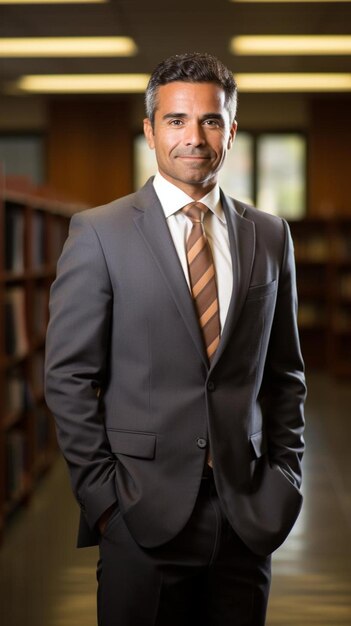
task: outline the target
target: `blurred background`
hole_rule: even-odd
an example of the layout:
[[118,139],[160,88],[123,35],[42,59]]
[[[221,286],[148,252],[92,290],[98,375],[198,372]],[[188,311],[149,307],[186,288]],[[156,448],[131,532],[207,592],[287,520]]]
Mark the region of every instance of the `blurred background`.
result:
[[350,200],[351,90],[351,1],[324,1],[178,0],[175,4],[157,0],[36,0],[0,0],[0,535],[0,620],[8,626],[94,626],[96,549],[74,550],[78,511],[70,493],[66,471],[57,449],[53,424],[43,397],[43,364],[48,294],[72,212],[103,203],[139,188],[155,170],[155,161],[142,136],[143,95],[150,72],[165,56],[186,51],[209,52],[219,57],[234,73],[239,86],[238,135],[221,174],[221,184],[227,193],[289,220],[295,246],[299,300],[299,326],[309,388],[305,458],[304,509],[291,536],[274,557],[274,577],[267,624],[271,626],[351,626],[351,464],[347,438],[351,435],[351,204]]

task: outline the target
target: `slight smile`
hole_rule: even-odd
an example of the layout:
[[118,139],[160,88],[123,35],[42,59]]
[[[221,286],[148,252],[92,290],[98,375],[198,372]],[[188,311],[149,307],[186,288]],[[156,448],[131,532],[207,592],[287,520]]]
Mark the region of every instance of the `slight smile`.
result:
[[179,158],[189,160],[207,160],[211,158],[207,156],[179,156],[175,158]]

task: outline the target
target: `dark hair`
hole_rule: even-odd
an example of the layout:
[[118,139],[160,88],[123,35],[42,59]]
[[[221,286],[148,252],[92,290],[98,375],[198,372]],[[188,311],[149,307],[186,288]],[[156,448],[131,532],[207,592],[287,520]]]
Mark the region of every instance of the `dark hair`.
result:
[[237,86],[232,73],[224,64],[215,57],[206,53],[197,53],[196,52],[172,56],[161,62],[154,70],[150,78],[145,95],[145,102],[146,114],[153,126],[154,123],[155,111],[157,107],[157,96],[158,88],[162,85],[177,81],[196,83],[201,83],[210,82],[219,85],[223,90],[225,94],[225,105],[231,117],[232,122],[235,118],[237,107]]

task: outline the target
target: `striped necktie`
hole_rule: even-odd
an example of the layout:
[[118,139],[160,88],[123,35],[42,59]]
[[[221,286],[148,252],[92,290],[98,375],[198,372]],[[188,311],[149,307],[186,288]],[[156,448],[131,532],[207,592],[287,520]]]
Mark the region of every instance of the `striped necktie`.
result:
[[202,218],[208,210],[206,206],[198,202],[186,205],[182,210],[190,219],[193,225],[189,236],[186,243],[186,247],[187,259],[191,289],[201,328],[208,358],[211,362],[219,343],[220,335],[220,327],[219,308],[214,264],[210,247],[203,227]]

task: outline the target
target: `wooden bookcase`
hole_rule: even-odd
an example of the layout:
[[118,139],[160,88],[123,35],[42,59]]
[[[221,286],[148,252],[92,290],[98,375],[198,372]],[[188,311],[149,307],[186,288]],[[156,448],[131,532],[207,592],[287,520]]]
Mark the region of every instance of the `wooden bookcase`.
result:
[[3,179],[0,183],[0,433],[0,537],[9,514],[28,500],[41,474],[50,466],[56,452],[56,442],[53,420],[44,401],[43,376],[45,335],[48,318],[48,306],[49,290],[56,271],[56,263],[68,231],[69,219],[72,213],[82,208],[43,197],[27,183],[13,180],[10,187]]
[[347,377],[351,376],[351,218],[334,221],[331,225],[331,266],[330,277],[331,321],[331,335],[329,351],[332,371],[338,376]]
[[326,369],[335,376],[351,377],[351,218],[334,217],[327,219],[307,219],[290,223],[295,249],[299,303],[299,327],[303,354],[307,365]]
[[294,242],[299,302],[299,328],[303,354],[306,364],[311,366],[326,367],[328,358],[327,350],[329,329],[330,303],[328,295],[329,275],[330,271],[329,262],[329,228],[325,220],[306,220],[291,222],[290,226]]

